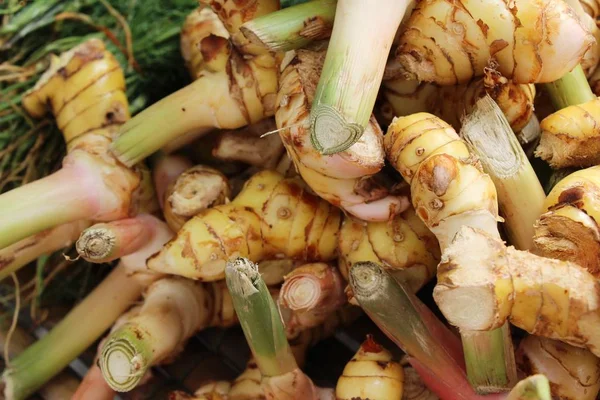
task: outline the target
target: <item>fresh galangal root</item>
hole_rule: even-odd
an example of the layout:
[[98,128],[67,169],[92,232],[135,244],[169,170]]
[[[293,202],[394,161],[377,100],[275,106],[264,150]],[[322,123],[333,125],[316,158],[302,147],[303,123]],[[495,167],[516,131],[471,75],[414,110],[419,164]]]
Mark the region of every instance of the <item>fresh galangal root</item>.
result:
[[566,107],[545,118],[540,124],[542,131],[541,140],[534,154],[548,162],[553,168],[576,167],[590,167],[600,163],[600,99],[596,98],[583,104]]
[[600,167],[596,166],[575,172],[565,177],[556,184],[548,195],[544,204],[545,211],[540,217],[535,226],[534,247],[534,252],[539,255],[577,263],[586,269],[596,277],[600,276],[600,230],[596,222],[600,220],[600,205],[597,199],[600,192]]
[[480,2],[465,2],[457,3],[447,0],[433,0],[419,2],[407,23],[407,27],[400,38],[396,56],[399,62],[404,67],[403,76],[444,85],[452,85],[469,82],[473,77],[481,75],[491,58],[497,61],[500,74],[518,83],[543,83],[557,80],[577,66],[594,41],[593,35],[589,33],[574,11],[564,1],[542,0],[490,1],[484,8]]
[[169,273],[206,281],[223,279],[226,262],[233,257],[244,256],[255,262],[277,258],[297,259],[309,262],[333,260],[336,256],[337,240],[342,217],[340,210],[312,194],[299,178],[284,178],[274,171],[264,171],[254,175],[235,199],[229,203],[205,210],[188,221],[179,231],[176,238],[170,242],[158,253],[148,260],[148,269],[158,272]]
[[327,157],[322,155],[311,144],[309,116],[318,78],[324,61],[325,52],[316,52],[305,50],[298,50],[296,56],[288,64],[282,73],[275,117],[280,134],[289,156],[307,185],[322,198],[360,219],[382,221],[391,219],[409,207],[409,200],[404,196],[391,195],[389,189],[376,180],[375,176],[384,166],[383,133],[373,116],[359,141],[346,150]]
[[600,390],[600,360],[589,351],[554,340],[531,335],[522,340],[516,353],[517,362],[521,370],[529,375],[542,374],[546,376],[551,383],[553,395],[563,400],[595,400]]
[[381,400],[399,400],[403,398],[404,372],[400,363],[393,361],[391,353],[375,341],[369,334],[355,355],[345,368],[337,383],[336,390],[336,400],[366,399]]
[[174,232],[178,232],[181,228],[188,220],[202,211],[211,207],[224,204],[228,201],[231,195],[231,190],[227,177],[219,171],[213,168],[201,165],[197,165],[183,172],[166,191],[163,213],[166,221]]
[[[64,158],[62,169],[47,177],[3,194],[0,198],[2,212],[3,228],[12,230],[0,243],[1,248],[26,237],[57,225],[81,219],[100,221],[110,221],[135,215],[139,206],[137,197],[149,195],[143,182],[144,168],[127,169],[108,153],[113,134],[129,119],[128,101],[125,92],[124,74],[118,62],[101,40],[91,39],[53,59],[50,67],[31,90],[23,96],[23,107],[32,117],[41,118],[50,110],[53,114],[67,144],[68,155]],[[38,212],[30,213],[35,208]]]
[[338,252],[339,256],[338,265],[344,279],[348,282],[348,272],[353,263],[369,261],[376,263],[386,269],[389,273],[406,281],[415,292],[425,285],[435,274],[440,257],[440,250],[436,237],[417,216],[412,207],[390,221],[384,222],[365,222],[348,216],[343,221],[339,236]]
[[390,123],[394,117],[407,116],[415,113],[424,112],[432,113],[451,125],[456,131],[460,130],[463,116],[471,112],[477,100],[486,94],[490,95],[502,110],[514,132],[520,132],[528,123],[533,115],[533,103],[536,93],[534,84],[517,84],[504,77],[495,69],[486,67],[484,77],[473,80],[465,84],[453,86],[438,86],[431,83],[412,80],[398,79],[383,81],[380,93],[381,98],[380,113],[384,122]]
[[462,329],[481,331],[495,329],[507,321],[532,334],[563,341],[574,346],[586,348],[596,355],[600,355],[600,283],[582,267],[573,263],[540,257],[525,251],[519,251],[505,245],[502,241],[474,228],[464,226],[457,234],[453,242],[444,253],[438,271],[438,283],[434,291],[434,298],[441,311],[451,324]]

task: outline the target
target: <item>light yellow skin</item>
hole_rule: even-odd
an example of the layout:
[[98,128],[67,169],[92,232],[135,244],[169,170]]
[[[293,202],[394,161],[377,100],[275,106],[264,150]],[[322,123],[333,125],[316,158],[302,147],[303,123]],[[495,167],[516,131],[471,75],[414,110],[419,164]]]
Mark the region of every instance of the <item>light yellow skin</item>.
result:
[[197,165],[186,170],[181,174],[177,178],[168,188],[165,194],[165,198],[163,212],[164,217],[171,230],[178,232],[185,223],[193,216],[210,207],[218,205],[225,204],[229,199],[231,195],[231,191],[227,177],[217,170],[213,168],[202,165]]
[[373,179],[373,175],[377,174],[384,165],[384,154],[382,146],[382,131],[373,117],[359,140],[347,150],[325,157],[313,147],[310,138],[310,111],[325,55],[325,53],[299,49],[283,70],[281,77],[275,118],[280,136],[289,156],[302,178],[315,193],[332,204],[341,208],[347,213],[364,220],[375,221],[386,221],[405,210],[409,204],[405,196],[397,196],[390,194],[387,188]]
[[223,279],[226,261],[235,257],[246,257],[255,262],[279,257],[308,261],[328,261],[334,259],[341,220],[341,211],[310,193],[299,178],[285,178],[273,171],[264,171],[254,175],[245,185],[242,191],[232,202],[205,210],[188,221],[181,229],[174,240],[170,241],[161,251],[148,260],[147,265],[150,270],[179,275],[194,279],[209,281]]
[[600,167],[596,166],[574,172],[561,180],[548,195],[544,204],[545,212],[539,219],[535,227],[534,250],[536,254],[576,263],[585,268],[596,277],[600,276],[600,230],[597,224],[600,219]]
[[585,54],[580,64],[587,78],[590,77],[597,68],[600,57],[600,30],[596,24],[596,18],[589,14],[594,12],[590,7],[597,6],[596,0],[565,0],[565,1],[575,13],[587,31],[591,33],[595,38],[595,42],[593,43]]
[[[50,110],[53,114],[66,142],[68,154],[64,162],[68,163],[77,160],[88,163],[102,172],[101,176],[106,190],[114,195],[115,201],[111,210],[105,210],[98,218],[104,220],[113,220],[135,215],[138,201],[135,197],[154,198],[153,190],[142,186],[145,167],[127,168],[120,164],[108,151],[113,136],[121,125],[130,118],[125,90],[125,81],[122,69],[112,54],[106,50],[103,41],[96,39],[91,39],[58,57],[52,58],[50,67],[31,90],[26,93],[22,100],[25,110],[35,118],[41,118]],[[154,204],[151,208],[156,209],[157,203],[153,200]]]
[[[177,277],[167,277],[154,282],[146,291],[143,304],[136,315],[132,317],[111,333],[102,346],[99,364],[106,381],[114,390],[127,391],[132,388],[116,387],[111,383],[115,381],[122,385],[131,376],[144,372],[151,366],[170,362],[182,351],[187,340],[198,331],[211,326],[229,327],[237,323],[232,301],[226,286],[225,282],[205,283],[192,281]],[[135,348],[136,344],[130,344],[127,336],[123,332],[134,332],[138,341],[143,341],[149,349],[148,355],[128,356],[121,348],[129,346]],[[125,378],[120,375],[129,371]],[[139,384],[133,379],[132,384]]]
[[401,276],[409,281],[412,288],[416,292],[434,276],[440,257],[439,245],[436,238],[416,215],[413,208],[409,209],[388,222],[365,222],[349,217],[344,219],[339,237],[338,251],[339,255],[338,265],[341,273],[347,282],[349,269],[354,263],[368,261],[374,262],[386,269],[391,273]]
[[532,334],[560,340],[574,346],[586,348],[596,355],[600,355],[600,285],[594,277],[577,264],[538,256],[506,246],[501,240],[469,227],[462,227],[452,244],[445,252],[438,270],[438,283],[434,291],[434,298],[440,309],[451,324],[462,329],[477,330],[490,330],[499,327],[508,320],[516,326]]
[[600,164],[600,99],[596,98],[583,104],[566,107],[545,118],[540,124],[542,131],[541,139],[535,155],[547,161],[553,168],[576,167],[588,167]]
[[376,343],[371,338],[367,338],[353,358],[346,365],[336,385],[336,400],[364,399],[375,400],[401,400],[403,394],[404,372],[400,363],[393,361],[391,353]]
[[470,153],[466,145],[458,136],[452,127],[440,119],[428,113],[418,113],[410,116],[397,118],[391,123],[384,141],[387,157],[392,166],[398,170],[406,181],[410,183],[412,200],[416,213],[429,229],[436,235],[443,253],[460,227],[464,225],[476,226],[498,236],[496,223],[500,220],[498,213],[497,193],[491,178],[483,172],[480,164],[476,157]]
[[198,8],[190,13],[186,18],[182,27],[180,39],[180,49],[183,58],[192,78],[195,79],[199,77],[203,71],[204,67],[204,58],[200,44],[203,39],[211,34],[228,39],[230,36],[227,30],[216,14],[209,8]]
[[432,113],[451,125],[458,131],[461,126],[461,119],[465,114],[469,114],[478,99],[487,93],[491,96],[502,110],[514,132],[519,132],[525,127],[533,114],[533,101],[536,93],[534,84],[516,84],[503,77],[497,72],[491,69],[487,69],[485,78],[474,79],[468,83],[449,87],[413,80],[397,79],[384,81],[380,93],[382,99],[380,111],[383,118],[382,122],[390,123],[393,117],[405,116],[420,112],[427,112]]
[[518,0],[514,1],[498,0],[487,1],[479,0],[469,0],[458,3],[447,0],[429,0],[418,3],[407,23],[407,28],[401,36],[396,54],[397,59],[404,68],[404,76],[445,85],[454,85],[468,82],[474,77],[481,75],[491,57],[498,62],[500,74],[518,83],[541,83],[555,81],[577,66],[595,39],[586,29],[572,9],[562,1],[548,0]]
[[531,335],[521,341],[516,354],[517,361],[522,371],[529,375],[536,374],[544,374],[550,381],[553,395],[562,400],[595,400],[600,390],[600,360],[587,350],[571,346],[558,341]]
[[[242,44],[236,43],[227,22],[216,20],[214,11],[208,9],[192,14],[186,23],[182,46],[194,46],[194,50],[182,48],[189,69],[195,79],[192,83],[143,111],[121,129],[113,150],[121,162],[128,165],[152,148],[161,148],[169,152],[177,149],[189,143],[195,139],[215,129],[237,129],[260,121],[274,114],[278,83],[280,56],[270,53],[250,54]],[[246,11],[244,18],[253,18],[271,9],[265,6]],[[165,141],[161,138],[152,139],[152,133],[168,129],[170,140]],[[149,135],[143,149],[135,150],[145,132]],[[264,3],[273,3],[269,0]]]

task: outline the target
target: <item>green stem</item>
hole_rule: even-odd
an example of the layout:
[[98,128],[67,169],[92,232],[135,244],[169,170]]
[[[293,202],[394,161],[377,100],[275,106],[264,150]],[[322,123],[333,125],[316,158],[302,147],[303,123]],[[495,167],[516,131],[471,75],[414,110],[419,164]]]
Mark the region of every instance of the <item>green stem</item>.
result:
[[64,318],[48,334],[31,346],[10,362],[9,366],[4,372],[2,378],[5,385],[5,394],[6,398],[18,400],[25,399],[56,375],[90,346],[111,326],[120,315],[138,299],[147,283],[142,280],[128,274],[124,266],[118,265],[107,278]]
[[63,168],[53,174],[0,195],[0,250],[18,241],[50,228],[82,219],[87,219],[94,214],[96,201],[93,197],[95,193],[90,193],[89,186],[81,184],[81,174],[78,170],[70,168]]
[[87,221],[76,221],[71,223],[58,226],[49,230],[44,231],[36,235],[30,236],[11,245],[0,250],[0,282],[16,271],[43,255],[49,255],[59,250],[69,246],[76,241],[82,230],[91,224]]
[[370,119],[382,79],[389,52],[396,32],[410,2],[409,0],[380,0],[375,7],[370,0],[338,0],[335,21],[323,68],[311,109],[311,141],[314,147],[323,154],[332,154],[346,150],[360,139]]
[[529,250],[533,245],[534,225],[544,209],[544,204],[546,197],[543,189],[535,172],[502,111],[490,96],[486,95],[476,102],[471,113],[464,118],[460,135],[468,143],[470,148],[479,158],[485,171],[491,178],[497,190],[498,202],[501,213],[505,220],[504,224],[510,243],[520,250]]
[[470,399],[476,396],[465,375],[460,342],[418,299],[412,292],[405,288],[409,287],[403,282],[394,278],[378,265],[372,262],[357,262],[349,270],[349,282],[355,297],[362,308],[384,333],[398,345],[405,353],[416,359],[434,375],[437,383],[457,398]]
[[287,51],[304,47],[315,40],[326,39],[331,33],[336,10],[337,0],[315,0],[260,17],[245,23],[241,28],[242,33],[254,44],[264,47],[274,52]]
[[[235,129],[247,124],[246,119],[239,115],[236,104],[230,100],[228,74],[210,74],[200,78],[183,88],[147,108],[120,127],[119,135],[111,145],[111,151],[121,162],[128,166],[132,166],[179,138],[192,133],[207,133],[215,128],[230,129]],[[220,111],[221,107],[227,107],[227,111]]]
[[108,384],[113,390],[121,392],[126,392],[134,389],[146,372],[153,360],[153,355],[151,343],[147,338],[146,331],[133,324],[127,324],[111,334],[106,344],[103,346],[101,355],[99,359],[100,365],[104,378]]
[[251,350],[263,377],[272,377],[284,375],[296,369],[297,365],[287,339],[284,327],[277,307],[267,287],[259,273],[258,266],[245,258],[239,258],[226,264],[226,282],[232,297],[235,310]]
[[553,82],[544,84],[545,89],[549,95],[556,110],[579,104],[585,103],[596,98],[590,87],[581,65],[579,65],[570,72],[561,78]]
[[468,331],[462,330],[461,335],[468,378],[472,385],[478,393],[483,394],[493,393],[505,390],[513,386],[517,379],[516,371],[509,366],[515,364],[514,355],[510,333],[510,328],[507,322],[500,328],[490,331]]

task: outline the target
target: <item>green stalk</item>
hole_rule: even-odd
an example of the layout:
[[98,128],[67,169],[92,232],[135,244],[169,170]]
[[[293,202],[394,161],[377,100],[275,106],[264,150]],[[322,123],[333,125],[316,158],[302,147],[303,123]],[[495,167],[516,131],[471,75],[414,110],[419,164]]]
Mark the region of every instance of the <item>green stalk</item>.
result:
[[[83,177],[81,172],[73,168],[62,168],[62,169],[44,178],[17,188],[5,193],[0,196],[0,250],[30,236],[58,225],[65,224],[78,220],[84,220],[94,215],[96,206],[96,199],[89,186],[81,184]],[[96,194],[101,194],[99,190]]]
[[237,258],[236,260],[228,262],[225,272],[226,276],[226,282],[232,297],[235,310],[251,350],[263,377],[275,377],[290,373],[298,367],[288,342],[283,324],[277,307],[267,287],[259,273],[258,266],[245,258]]
[[544,84],[545,89],[549,95],[556,110],[587,102],[596,98],[590,87],[581,65],[579,65],[570,72],[554,82]]
[[505,220],[504,225],[511,244],[520,250],[528,250],[533,247],[534,225],[544,209],[545,194],[541,184],[523,149],[512,130],[502,111],[490,96],[486,95],[477,101],[471,113],[464,118],[460,135],[468,143],[470,148],[479,158],[485,171],[493,181],[497,191],[500,210]]
[[274,52],[293,50],[304,47],[315,40],[325,39],[330,36],[335,15],[337,0],[315,0],[262,16],[246,23],[240,28],[242,33],[254,44],[264,47]]
[[389,275],[390,274],[374,262],[360,262],[354,264],[349,271],[349,282],[355,297],[361,307],[386,335],[411,357],[416,359],[434,375],[441,392],[453,393],[450,398],[473,399],[477,397],[469,383],[465,374],[459,341],[418,299],[409,289],[406,283]]
[[312,106],[310,119],[311,141],[314,147],[323,154],[329,155],[346,150],[360,139],[370,119],[382,79],[389,52],[396,32],[410,4],[410,0],[379,0],[376,5],[370,0],[338,0],[335,21],[323,68]]
[[103,347],[99,361],[103,376],[109,386],[114,390],[120,392],[126,392],[135,388],[149,367],[153,357],[151,342],[147,339],[145,330],[138,329],[136,325],[131,324],[127,324],[111,334],[107,342]]
[[[122,125],[116,138],[111,145],[111,151],[121,162],[128,166],[132,166],[154,153],[171,142],[187,134],[194,132],[208,132],[214,128],[214,117],[209,103],[206,107],[207,100],[206,96],[210,94],[212,84],[211,79],[205,79],[201,78],[166,97],[146,109]],[[246,122],[240,122],[240,126]]]
[[28,397],[61,371],[99,338],[115,321],[119,316],[139,298],[147,282],[129,274],[124,266],[119,265],[112,271],[110,275],[64,318],[48,334],[28,348],[13,360],[3,374],[2,379],[5,386],[5,397],[9,399],[20,400]]
[[516,371],[508,366],[515,364],[509,323],[505,323],[502,327],[489,331],[482,332],[474,331],[461,331],[461,336],[466,367],[467,374],[470,382],[477,392],[481,394],[494,393],[504,391],[513,386],[517,379]]

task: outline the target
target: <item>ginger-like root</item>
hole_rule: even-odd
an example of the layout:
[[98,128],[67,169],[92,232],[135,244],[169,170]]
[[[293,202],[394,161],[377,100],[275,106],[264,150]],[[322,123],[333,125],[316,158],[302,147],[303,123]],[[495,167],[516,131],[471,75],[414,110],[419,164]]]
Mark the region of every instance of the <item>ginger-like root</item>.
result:
[[600,124],[597,120],[600,112],[600,99],[596,98],[583,104],[566,107],[543,119],[540,124],[542,131],[541,139],[534,155],[548,162],[553,168],[576,167],[590,167],[600,163]]
[[193,80],[200,78],[204,70],[207,54],[207,49],[201,45],[202,40],[209,36],[213,35],[225,38],[230,38],[229,33],[215,12],[210,7],[199,7],[187,16],[182,27],[180,38],[180,50],[186,66]]
[[541,215],[535,227],[534,250],[536,254],[576,263],[585,268],[596,277],[600,276],[600,230],[596,222],[600,220],[600,203],[598,203],[598,193],[600,193],[600,167],[596,166],[572,173],[557,183],[548,195],[544,204],[545,213]]
[[202,165],[197,165],[181,173],[174,182],[167,190],[165,197],[165,203],[163,212],[165,219],[170,227],[174,232],[178,232],[181,228],[188,220],[202,211],[213,206],[224,204],[228,201],[231,194],[231,190],[227,177],[219,171],[213,168]]
[[177,277],[171,277],[156,281],[146,290],[144,302],[137,315],[131,318],[115,331],[111,333],[102,348],[99,365],[108,384],[116,391],[128,391],[134,388],[150,366],[168,362],[183,349],[185,342],[199,330],[212,326],[229,327],[237,322],[232,302],[224,282],[204,283],[192,281]]
[[453,242],[444,253],[438,271],[438,283],[434,291],[434,299],[449,322],[460,329],[479,330],[491,330],[508,321],[532,334],[560,340],[574,346],[587,348],[596,355],[600,355],[600,285],[593,276],[577,264],[541,257],[505,246],[502,241],[480,230],[465,226],[457,234]]
[[600,390],[600,360],[595,356],[586,350],[553,340],[532,335],[522,340],[517,351],[516,359],[521,370],[529,375],[538,374],[543,374],[551,381],[552,395],[562,400],[595,400]]
[[286,275],[278,297],[278,305],[288,335],[298,329],[305,329],[320,325],[335,311],[348,301],[344,292],[344,282],[336,267],[323,263],[312,263],[295,268],[292,272]]
[[514,132],[520,132],[528,123],[533,114],[533,103],[536,93],[534,84],[517,84],[504,77],[494,69],[486,67],[484,77],[472,80],[468,83],[454,86],[440,86],[430,83],[411,80],[399,79],[384,81],[380,92],[381,100],[380,111],[383,123],[390,123],[394,117],[410,115],[419,112],[427,112],[432,113],[451,125],[456,131],[460,130],[463,116],[470,113],[478,99],[488,93],[501,109]]
[[157,161],[153,168],[152,174],[157,197],[160,205],[160,209],[164,211],[164,204],[167,190],[175,181],[180,175],[188,169],[193,167],[193,163],[185,157],[178,155],[164,155]]
[[391,273],[402,277],[411,287],[416,292],[434,276],[440,257],[440,250],[437,240],[433,234],[416,215],[412,207],[392,220],[385,222],[365,222],[349,217],[345,218],[340,231],[338,248],[339,258],[338,265],[343,276],[348,282],[348,272],[351,266],[357,262],[370,261],[380,265]]
[[500,74],[518,83],[545,83],[557,80],[577,66],[594,41],[594,37],[589,33],[574,11],[565,2],[553,0],[518,0],[510,2],[499,0],[487,3],[484,8],[480,2],[470,1],[456,3],[446,0],[434,0],[419,3],[414,10],[400,39],[396,55],[398,61],[403,67],[402,75],[421,81],[434,82],[443,85],[454,85],[467,82],[482,74],[490,59],[497,60]]
[[341,217],[339,210],[309,192],[299,178],[285,178],[273,171],[264,171],[254,175],[246,184],[238,196],[228,204],[207,209],[189,220],[180,230],[175,239],[170,242],[158,253],[148,260],[147,266],[150,270],[209,281],[223,279],[226,262],[230,259],[239,256],[247,257],[254,262],[280,257],[310,262],[333,260],[335,256]]
[[[63,162],[63,168],[54,174],[41,180],[6,193],[1,201],[17,202],[29,210],[35,208],[31,201],[45,202],[38,207],[42,213],[43,219],[38,213],[30,214],[34,219],[33,228],[42,229],[81,218],[102,221],[109,221],[135,215],[142,182],[142,172],[139,168],[131,169],[125,167],[110,155],[108,151],[113,135],[129,118],[128,103],[125,94],[125,83],[123,71],[112,54],[106,50],[103,42],[97,39],[91,39],[54,59],[50,67],[34,87],[23,96],[23,105],[26,111],[35,118],[41,118],[49,109],[53,113],[66,141],[68,153]],[[18,199],[26,194],[32,194],[31,190],[39,192],[48,190],[48,196],[34,199]],[[60,201],[53,205],[53,192],[62,194]],[[27,226],[28,220],[16,221],[17,215],[6,218]],[[14,213],[13,207],[3,207],[3,212]]]
[[412,202],[417,215],[436,236],[443,252],[461,226],[466,225],[476,226],[498,236],[497,223],[499,219],[498,212],[497,193],[490,177],[483,173],[479,160],[470,152],[465,142],[461,140],[451,126],[440,119],[428,113],[418,113],[407,117],[396,118],[390,126],[384,142],[388,160],[411,185]]
[[298,50],[295,56],[287,65],[282,73],[275,117],[283,143],[298,172],[310,187],[322,198],[361,219],[381,221],[388,220],[405,210],[409,204],[405,196],[393,196],[387,188],[376,180],[374,175],[380,171],[384,163],[384,154],[382,146],[383,133],[373,117],[358,142],[345,151],[329,156],[324,156],[311,144],[309,115],[318,79],[324,60],[325,52],[316,52],[305,50]]
[[[197,18],[204,19],[195,23],[204,22],[192,38],[199,50],[194,52],[196,58],[192,64],[197,76],[194,82],[147,108],[122,127],[111,148],[116,157],[126,165],[131,165],[166,146],[172,151],[215,129],[235,129],[257,122],[274,114],[277,89],[279,56],[270,53],[250,54],[242,43],[233,43],[238,35],[230,35],[231,21],[225,22],[226,32],[211,13],[217,12],[219,16],[245,20],[257,16],[273,7],[262,7],[262,3],[278,8],[278,0],[261,0],[250,5],[230,2],[220,8],[218,0],[213,3],[213,11],[206,9],[197,12]],[[249,9],[235,10],[249,5]],[[228,15],[224,10],[232,10]]]
[[369,334],[355,355],[346,366],[336,385],[336,399],[341,400],[363,399],[382,400],[401,400],[403,396],[404,371],[400,363],[393,361],[391,353],[375,341]]

